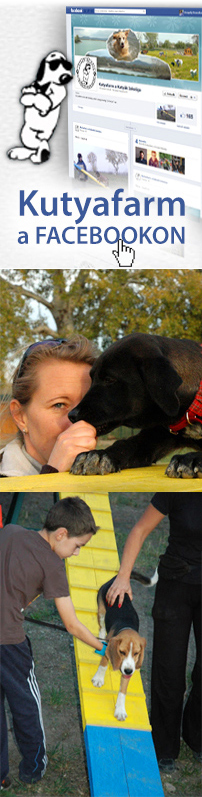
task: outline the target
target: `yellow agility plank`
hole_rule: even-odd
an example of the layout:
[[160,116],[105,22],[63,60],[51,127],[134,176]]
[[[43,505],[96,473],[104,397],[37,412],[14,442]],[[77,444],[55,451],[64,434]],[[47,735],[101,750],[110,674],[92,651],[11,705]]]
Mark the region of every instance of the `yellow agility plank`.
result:
[[67,472],[33,476],[13,477],[8,477],[2,480],[2,491],[7,492],[58,492],[73,495],[94,493],[105,494],[113,492],[201,492],[202,490],[202,479],[176,479],[168,478],[165,474],[165,470],[166,464],[162,465],[154,465],[149,467],[125,470],[118,473],[110,474],[103,476],[75,476]]
[[[67,572],[70,592],[79,620],[83,623],[97,636],[99,631],[97,617],[97,590],[101,584],[113,577],[119,568],[119,561],[109,499],[107,495],[99,494],[99,503],[92,494],[81,493],[92,510],[96,524],[99,520],[100,529],[85,547],[81,549],[79,556],[76,560],[73,558],[66,561]],[[126,704],[127,718],[125,722],[119,723],[114,716],[115,706],[120,683],[120,672],[113,672],[111,665],[108,669],[105,684],[100,690],[92,685],[92,678],[96,671],[99,663],[99,658],[92,648],[86,645],[79,640],[74,639],[74,643],[80,698],[82,719],[84,731],[87,725],[96,725],[113,728],[119,726],[130,729],[150,730],[150,726],[140,672],[136,672],[130,682],[127,693]],[[107,547],[107,535],[111,545]],[[103,535],[104,533],[104,547],[102,547]],[[60,497],[66,497],[63,493]]]
[[[91,681],[95,673],[95,668],[94,663],[88,663],[80,661],[78,669],[78,677],[80,681],[83,691],[92,691],[92,685]],[[113,692],[117,695],[119,689],[120,683],[120,671],[113,671],[111,667],[109,666],[106,673],[104,687],[101,688],[101,692],[104,693],[108,691]],[[144,694],[140,672],[138,669],[128,683],[127,694],[137,695],[141,696]]]
[[[85,611],[94,611],[96,614],[97,608],[97,585],[95,589],[93,588],[86,590],[87,594],[85,597]],[[83,609],[83,604],[84,598],[83,589],[78,587],[71,586],[71,596],[76,612]]]
[[151,730],[146,705],[145,697],[133,696],[126,696],[126,706],[127,716],[126,720],[122,722],[117,720],[114,716],[117,695],[109,692],[103,692],[103,688],[99,689],[94,687],[94,691],[88,692],[81,692],[82,714],[85,719],[85,725],[102,725],[100,726],[115,728],[120,727],[127,729]]
[[67,568],[68,580],[71,594],[71,585],[84,587],[87,589],[91,586],[95,588],[97,587],[96,575],[93,569],[88,569],[80,567],[71,565],[71,567],[68,562]]
[[[111,513],[107,512],[106,509],[101,511],[99,511],[93,507],[93,510],[92,508],[94,518],[96,525],[100,527],[103,531],[104,529],[114,531],[112,518]],[[94,547],[92,539],[91,541],[92,547]]]
[[119,560],[117,550],[113,549],[106,549],[108,548],[100,549],[96,545],[94,549],[90,549],[86,546],[81,549],[79,556],[79,558],[74,560],[74,567],[81,567],[99,569],[105,569],[106,571],[110,570],[114,568],[118,571],[119,567]]
[[116,543],[114,533],[114,531],[108,530],[103,530],[99,529],[99,534],[96,535],[93,541],[93,545],[94,549],[99,548],[116,551]]

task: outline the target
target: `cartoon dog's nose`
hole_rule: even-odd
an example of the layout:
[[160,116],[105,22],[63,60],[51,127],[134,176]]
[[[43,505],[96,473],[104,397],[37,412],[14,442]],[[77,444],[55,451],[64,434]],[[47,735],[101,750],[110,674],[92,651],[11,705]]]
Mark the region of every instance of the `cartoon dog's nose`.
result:
[[79,411],[76,406],[75,408],[72,409],[68,414],[68,416],[71,422],[74,423],[77,421],[79,413]]

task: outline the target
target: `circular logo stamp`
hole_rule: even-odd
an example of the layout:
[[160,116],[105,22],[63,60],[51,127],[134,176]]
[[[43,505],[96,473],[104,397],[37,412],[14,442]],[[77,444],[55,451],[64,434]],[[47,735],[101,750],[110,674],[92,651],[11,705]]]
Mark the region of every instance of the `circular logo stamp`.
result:
[[84,89],[92,89],[94,86],[96,81],[97,75],[95,59],[89,56],[84,56],[79,59],[77,64],[76,71],[77,79],[80,86]]

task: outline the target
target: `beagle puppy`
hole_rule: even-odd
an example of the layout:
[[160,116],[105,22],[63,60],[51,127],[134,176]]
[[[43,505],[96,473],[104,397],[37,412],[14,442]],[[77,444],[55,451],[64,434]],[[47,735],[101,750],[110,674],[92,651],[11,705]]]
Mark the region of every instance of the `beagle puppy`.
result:
[[117,720],[122,721],[126,719],[127,715],[125,708],[125,699],[129,681],[135,670],[140,668],[143,661],[146,644],[146,639],[140,636],[138,632],[139,626],[139,619],[137,614],[127,593],[125,596],[122,606],[118,608],[118,596],[113,606],[107,605],[106,596],[108,590],[115,578],[115,577],[99,588],[97,599],[98,606],[99,639],[107,639],[108,643],[106,650],[96,673],[92,679],[92,683],[97,687],[103,686],[106,672],[109,661],[111,662],[113,670],[120,670],[121,674],[121,681],[114,714]]
[[24,87],[22,90],[20,101],[24,108],[24,122],[21,132],[21,139],[23,146],[11,148],[7,154],[10,159],[25,160],[29,159],[34,163],[38,164],[47,160],[50,155],[50,150],[48,142],[56,127],[60,112],[60,107],[61,103],[66,96],[66,85],[72,78],[70,71],[72,66],[61,52],[55,51],[48,54],[41,62],[37,73],[36,80],[29,86]]

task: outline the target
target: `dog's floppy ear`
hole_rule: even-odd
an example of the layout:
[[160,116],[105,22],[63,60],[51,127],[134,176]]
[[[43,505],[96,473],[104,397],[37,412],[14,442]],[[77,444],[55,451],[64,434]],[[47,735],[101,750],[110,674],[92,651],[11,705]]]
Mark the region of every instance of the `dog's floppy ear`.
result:
[[136,665],[136,669],[140,669],[142,665],[144,657],[144,653],[146,645],[147,644],[146,639],[141,637],[140,640],[141,650],[140,655],[138,659],[138,661]]
[[41,61],[36,77],[36,81],[41,81],[44,75],[45,67],[45,58]]
[[118,670],[120,666],[121,660],[120,655],[118,651],[118,646],[120,643],[120,638],[119,640],[115,637],[111,638],[106,649],[105,655],[110,659],[113,669],[114,670]]
[[151,397],[167,415],[176,415],[180,407],[180,403],[176,392],[178,388],[182,383],[182,379],[166,357],[160,354],[152,354],[143,359],[140,370],[144,379],[144,382],[149,392]]

